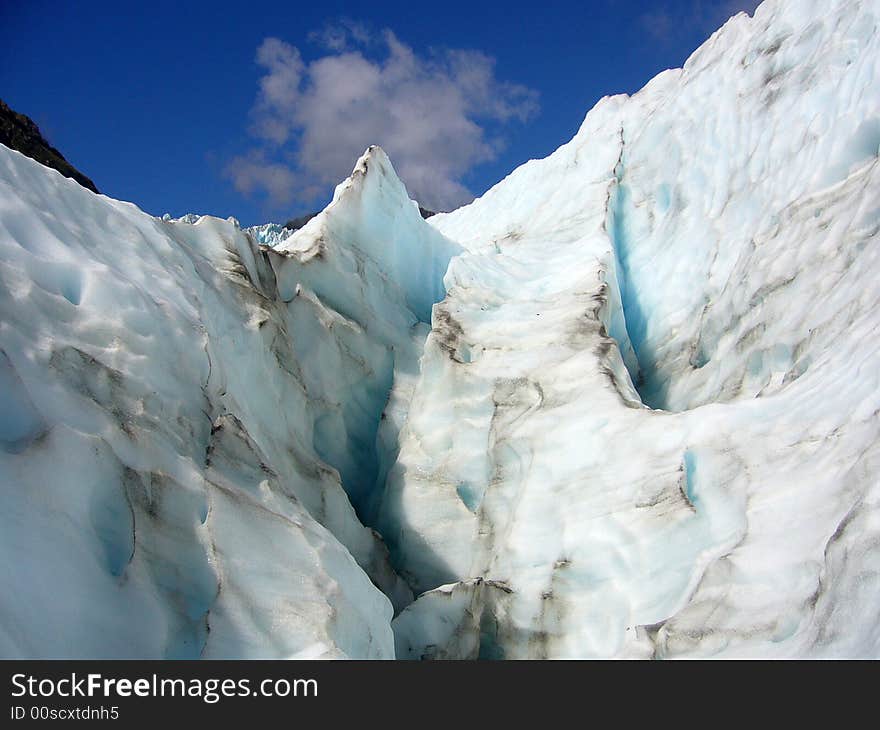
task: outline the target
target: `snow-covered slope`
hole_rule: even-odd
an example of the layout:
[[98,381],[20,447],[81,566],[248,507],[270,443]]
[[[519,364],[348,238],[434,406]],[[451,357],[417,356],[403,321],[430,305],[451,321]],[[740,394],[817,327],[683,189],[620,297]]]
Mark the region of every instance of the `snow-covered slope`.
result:
[[384,532],[404,576],[423,595],[394,622],[399,656],[723,656],[874,655],[880,654],[880,511],[880,388],[878,238],[880,223],[880,93],[879,2],[768,1],[753,16],[735,16],[678,70],[661,74],[636,96],[607,98],[591,111],[576,137],[547,159],[526,164],[472,205],[429,222],[471,250],[453,261],[446,278],[448,297],[436,307],[419,380],[384,504]]
[[635,96],[605,98],[589,113],[575,138],[545,160],[529,162],[468,207],[423,221],[382,150],[370,148],[325,211],[290,236],[270,225],[244,231],[234,222],[195,216],[163,221],[78,186],[0,145],[0,656],[194,656],[467,657],[880,656],[880,417],[880,260],[880,112],[879,0],[767,0],[754,14],[732,18],[678,70],[662,73]]

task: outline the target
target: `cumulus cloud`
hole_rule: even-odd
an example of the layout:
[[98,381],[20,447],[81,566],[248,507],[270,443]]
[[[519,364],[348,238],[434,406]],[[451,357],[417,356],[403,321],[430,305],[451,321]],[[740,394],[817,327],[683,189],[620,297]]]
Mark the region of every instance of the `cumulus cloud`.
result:
[[412,196],[431,209],[451,209],[473,198],[461,178],[477,164],[493,159],[501,149],[500,131],[504,124],[527,121],[538,110],[537,93],[525,86],[497,80],[494,59],[478,51],[445,49],[421,56],[389,30],[372,34],[363,26],[350,21],[315,32],[311,37],[326,53],[306,63],[297,48],[277,38],[266,38],[257,50],[256,61],[263,71],[252,115],[251,133],[262,142],[258,149],[231,162],[226,172],[241,192],[265,191],[276,205],[296,199],[306,201],[346,177],[364,148],[377,143],[387,151]]
[[284,164],[269,161],[262,151],[256,150],[246,155],[234,157],[227,165],[225,173],[227,178],[231,179],[235,187],[239,192],[249,195],[257,190],[263,190],[268,195],[270,203],[276,206],[284,205],[292,199],[297,188],[296,177],[292,171]]
[[319,45],[328,50],[338,52],[351,49],[353,47],[368,47],[375,44],[375,39],[368,26],[351,19],[342,19],[336,23],[328,24],[320,30],[312,31],[308,37],[310,41]]

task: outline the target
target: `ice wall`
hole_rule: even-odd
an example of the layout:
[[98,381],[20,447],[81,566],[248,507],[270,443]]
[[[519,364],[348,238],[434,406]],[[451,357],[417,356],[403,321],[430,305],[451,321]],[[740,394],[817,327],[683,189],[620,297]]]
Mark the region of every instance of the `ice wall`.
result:
[[[70,180],[0,146],[0,386],[4,411],[0,420],[0,554],[0,654],[7,657],[176,657],[393,656],[390,604],[404,605],[412,595],[390,566],[380,536],[360,522],[351,502],[366,507],[381,465],[377,434],[397,366],[402,382],[419,354],[418,315],[443,282],[430,278],[456,247],[426,225],[398,182],[382,150],[369,150],[326,212],[277,251],[258,245],[234,223],[207,217],[162,222],[132,206],[89,193]],[[434,287],[418,292],[394,278],[413,256],[432,261],[419,284]]]
[[429,222],[470,251],[452,261],[447,278],[448,297],[437,305],[397,463],[387,485],[383,530],[402,574],[422,595],[394,621],[399,657],[875,656],[880,653],[877,509],[880,456],[877,243],[880,222],[877,124],[880,100],[877,2],[770,1],[729,21],[678,70],[662,73],[635,96],[603,99],[588,115],[576,137],[548,158],[526,164],[471,205]]

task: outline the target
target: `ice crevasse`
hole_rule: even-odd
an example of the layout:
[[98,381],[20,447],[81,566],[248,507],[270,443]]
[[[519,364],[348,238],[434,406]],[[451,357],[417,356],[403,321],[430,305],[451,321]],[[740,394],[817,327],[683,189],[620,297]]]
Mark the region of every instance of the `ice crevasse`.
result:
[[83,188],[0,146],[0,556],[0,655],[13,656],[524,658],[528,657],[873,656],[880,654],[880,349],[880,260],[880,89],[879,2],[767,0],[754,13],[734,16],[678,69],[662,73],[635,95],[604,98],[590,111],[575,137],[546,159],[527,163],[467,207],[423,221],[382,150],[368,149],[326,210],[290,236],[271,227],[250,231],[211,217],[164,221]]

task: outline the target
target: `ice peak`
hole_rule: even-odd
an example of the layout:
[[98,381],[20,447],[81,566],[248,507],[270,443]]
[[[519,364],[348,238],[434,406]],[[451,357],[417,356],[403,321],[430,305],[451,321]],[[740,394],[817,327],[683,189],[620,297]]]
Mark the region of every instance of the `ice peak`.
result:
[[325,210],[280,243],[278,251],[309,258],[314,254],[367,256],[401,293],[408,307],[420,321],[430,322],[431,307],[445,296],[443,280],[450,259],[462,250],[458,244],[448,239],[424,221],[415,201],[411,200],[390,159],[381,147],[373,145],[358,159],[350,176],[337,187],[332,201]]
[[370,145],[357,161],[349,177],[336,187],[331,205],[336,203],[345,196],[354,196],[369,195],[371,189],[381,189],[381,195],[385,197],[388,203],[410,203],[410,199],[405,186],[397,174],[390,159],[383,149],[377,145]]

